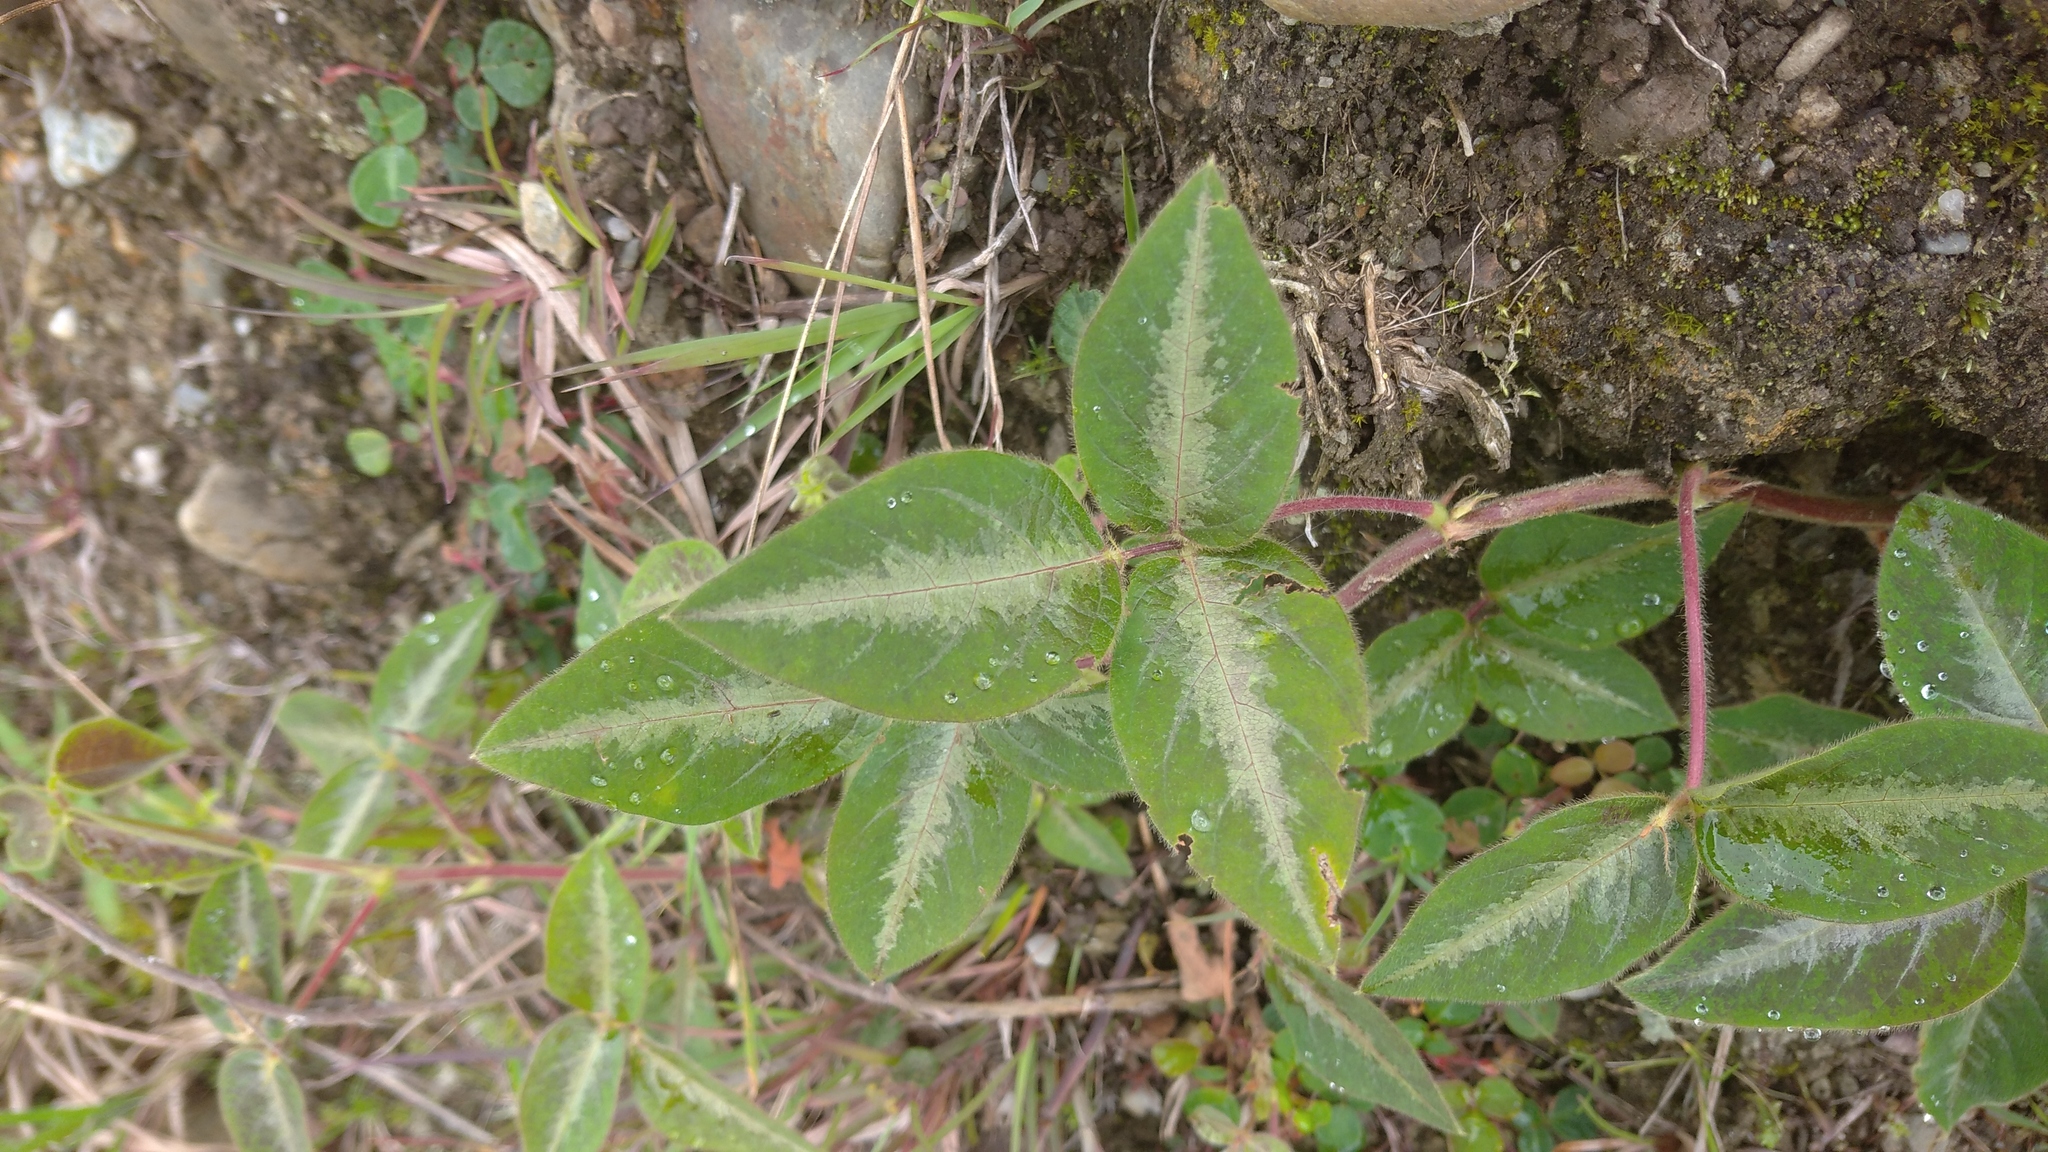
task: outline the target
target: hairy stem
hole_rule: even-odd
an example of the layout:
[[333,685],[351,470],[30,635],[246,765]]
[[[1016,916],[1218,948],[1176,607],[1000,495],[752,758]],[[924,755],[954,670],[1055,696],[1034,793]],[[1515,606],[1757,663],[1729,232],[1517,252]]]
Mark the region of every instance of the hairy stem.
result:
[[1683,588],[1689,734],[1686,789],[1698,789],[1704,782],[1706,762],[1707,700],[1707,655],[1702,600],[1702,576],[1697,531],[1696,504],[1706,472],[1706,466],[1697,463],[1686,470],[1681,480],[1677,503],[1677,520]]
[[1386,497],[1347,495],[1336,495],[1301,499],[1281,504],[1274,510],[1271,519],[1277,521],[1305,514],[1353,511],[1409,516],[1418,519],[1427,519],[1436,513],[1437,505],[1432,501]]

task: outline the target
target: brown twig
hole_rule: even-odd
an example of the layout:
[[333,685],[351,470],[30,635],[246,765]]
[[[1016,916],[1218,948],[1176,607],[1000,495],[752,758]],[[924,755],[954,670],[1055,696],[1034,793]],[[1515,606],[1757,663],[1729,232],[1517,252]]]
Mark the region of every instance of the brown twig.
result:
[[[1054,1092],[1041,1113],[1041,1123],[1048,1127],[1055,1123],[1059,1112],[1076,1088],[1085,1069],[1105,1041],[1112,1013],[1105,1009],[1097,1012],[1082,1046],[1064,1070]],[[1111,980],[1121,980],[1126,977],[1135,958],[1136,946],[1144,930],[1150,926],[1151,912],[1147,911],[1134,919],[1123,941],[1111,974]]]
[[32,0],[28,4],[0,15],[0,26],[17,18],[52,7],[62,0]]

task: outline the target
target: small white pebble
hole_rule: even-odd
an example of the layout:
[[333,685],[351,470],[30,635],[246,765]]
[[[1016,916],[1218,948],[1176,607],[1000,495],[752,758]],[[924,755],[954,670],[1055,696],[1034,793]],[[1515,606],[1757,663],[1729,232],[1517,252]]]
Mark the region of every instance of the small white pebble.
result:
[[252,317],[245,315],[237,315],[232,322],[232,329],[238,337],[247,337],[253,332],[254,322]]
[[1049,968],[1059,952],[1059,942],[1056,937],[1048,933],[1039,932],[1034,934],[1025,941],[1024,949],[1031,962],[1041,968]]
[[1120,1103],[1125,1112],[1135,1117],[1144,1118],[1160,1115],[1163,1108],[1163,1100],[1159,1092],[1148,1084],[1140,1084],[1125,1089],[1120,1096]]
[[53,339],[69,342],[79,335],[81,323],[78,311],[73,306],[65,305],[54,312],[47,323],[46,331]]
[[141,491],[152,494],[162,494],[167,473],[162,445],[146,444],[132,448],[127,468],[122,470],[122,478]]
[[274,14],[275,22],[280,26],[288,24],[289,17],[286,11],[282,8],[274,9]]

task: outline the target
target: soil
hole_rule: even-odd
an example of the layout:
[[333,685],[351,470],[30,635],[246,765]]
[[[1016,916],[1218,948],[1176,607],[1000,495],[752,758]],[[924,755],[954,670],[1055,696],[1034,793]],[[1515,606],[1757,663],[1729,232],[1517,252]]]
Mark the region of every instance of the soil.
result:
[[[1004,255],[1003,278],[1046,273],[999,352],[1013,364],[1039,339],[1061,286],[1108,283],[1124,245],[1120,155],[1145,216],[1205,157],[1221,161],[1303,324],[1306,397],[1316,436],[1305,468],[1324,485],[1436,494],[1461,476],[1503,492],[1608,468],[1707,460],[1813,490],[1898,495],[1943,482],[2026,523],[2048,523],[2048,282],[2037,153],[2048,137],[2047,6],[2026,1],[1855,0],[1851,33],[1802,79],[1778,80],[1778,63],[1824,0],[1551,0],[1478,34],[1299,26],[1245,0],[1105,1],[1062,20],[1019,64],[1045,73],[1017,128],[1042,173],[1039,248]],[[428,5],[414,0],[150,0],[147,43],[104,36],[73,12],[68,39],[42,14],[0,27],[0,65],[62,73],[75,100],[134,119],[142,142],[119,172],[78,192],[15,181],[0,201],[9,372],[51,413],[84,399],[92,416],[49,462],[5,456],[0,491],[18,522],[70,527],[88,545],[11,556],[52,595],[83,578],[107,627],[80,626],[87,675],[130,669],[122,643],[185,629],[226,642],[237,683],[369,669],[407,620],[454,595],[491,547],[463,505],[446,506],[417,448],[381,481],[356,474],[341,441],[350,427],[393,424],[361,386],[371,355],[353,331],[214,307],[283,311],[284,292],[193,258],[176,234],[202,235],[278,261],[319,253],[278,193],[345,221],[349,165],[368,145],[352,103],[364,80],[320,81],[333,64],[401,69]],[[1731,703],[1782,690],[1891,715],[1867,613],[1873,545],[1857,533],[1751,519],[1731,542],[1712,591],[1716,698]],[[443,13],[432,43],[509,15],[547,27],[566,66],[549,123],[570,126],[587,197],[637,221],[674,189],[689,211],[709,205],[672,0],[632,0],[639,36],[612,48],[578,7],[457,0]],[[258,468],[311,511],[347,578],[310,589],[271,584],[186,546],[174,510],[214,459]],[[1925,1149],[1910,1102],[1910,1032],[1890,1039],[1741,1036],[1731,1060],[1760,1084],[1835,1116],[1873,1089],[1875,1103],[1835,1147]],[[1613,997],[1575,1006],[1542,1057],[1657,1055]],[[1425,565],[1360,613],[1364,634],[1471,593],[1470,556]],[[717,278],[687,253],[657,280],[648,343],[700,333]],[[1060,387],[1016,383],[1009,447],[1054,453],[1066,440]],[[39,149],[27,84],[0,87],[1,172]],[[1331,574],[1353,570],[1384,523],[1315,525]],[[207,695],[209,724],[244,749],[264,725],[264,701]],[[720,520],[751,495],[757,460],[743,451],[707,471]],[[36,728],[54,683],[26,670],[0,686],[0,709]],[[676,382],[658,398],[709,444],[733,419]],[[1678,648],[1668,627],[1632,645],[1670,686],[1680,683]],[[1611,1088],[1647,1114],[1670,1074],[1662,1068],[1618,1076]],[[0,614],[14,668],[40,669],[15,604]],[[1111,1148],[1152,1147],[1157,1127],[1122,1117],[1103,1133]],[[1732,1085],[1724,1132],[1755,1136],[1755,1103]],[[536,522],[558,544],[549,578],[574,587],[573,536]],[[1446,790],[1476,768],[1447,753],[1418,774]],[[1375,329],[1410,365],[1383,381],[1367,349]],[[67,304],[82,316],[76,340],[47,336],[48,319]],[[208,125],[226,130],[232,153],[203,159],[195,142]],[[1119,1027],[1111,1052],[1136,1070],[1145,1047]],[[200,707],[197,687],[163,695],[164,708]],[[2020,1134],[1979,1127],[1984,1139],[2022,1147]],[[56,252],[33,256],[38,229],[57,235]],[[945,262],[974,251],[970,225]]]

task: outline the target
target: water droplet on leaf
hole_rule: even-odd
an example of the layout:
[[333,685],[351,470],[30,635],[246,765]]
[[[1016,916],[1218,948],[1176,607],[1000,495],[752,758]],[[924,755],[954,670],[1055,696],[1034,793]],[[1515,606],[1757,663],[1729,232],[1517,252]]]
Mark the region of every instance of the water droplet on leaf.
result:
[[675,686],[675,681],[673,677],[667,674],[662,674],[656,678],[656,683],[659,688],[664,691],[671,691]]
[[946,703],[950,705],[959,703],[959,696],[954,692],[948,691],[942,696]]
[[981,673],[976,675],[974,682],[978,688],[985,691],[993,688],[993,681],[986,673]]
[[604,777],[593,773],[589,778],[590,784],[594,787],[602,788],[608,786],[608,780]]
[[1201,810],[1197,809],[1190,814],[1190,822],[1195,831],[1208,832],[1212,827],[1210,819]]
[[1818,1028],[1807,1027],[1802,1033],[1803,1038],[1810,1041],[1819,1039],[1822,1035],[1822,1030]]
[[1946,895],[1945,887],[1937,885],[1929,888],[1926,893],[1928,899],[1938,901],[1944,899]]
[[1898,609],[1891,609],[1886,612],[1887,621],[1897,621],[1900,617],[1900,613]]

